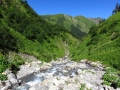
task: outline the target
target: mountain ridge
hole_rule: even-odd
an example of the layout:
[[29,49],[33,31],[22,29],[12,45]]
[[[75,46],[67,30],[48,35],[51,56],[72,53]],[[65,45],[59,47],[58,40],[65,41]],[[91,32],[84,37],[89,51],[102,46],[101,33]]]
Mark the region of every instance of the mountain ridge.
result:
[[42,15],[43,18],[47,21],[54,25],[57,25],[62,27],[66,29],[72,33],[70,34],[72,34],[78,38],[80,38],[86,35],[88,32],[91,26],[95,25],[95,23],[88,19],[83,16],[79,16],[73,17],[69,15],[61,14],[56,14],[52,15],[43,15],[45,16]]
[[95,18],[90,18],[92,17],[88,18],[89,19],[97,24],[97,25],[101,22],[105,20],[105,19],[99,17]]

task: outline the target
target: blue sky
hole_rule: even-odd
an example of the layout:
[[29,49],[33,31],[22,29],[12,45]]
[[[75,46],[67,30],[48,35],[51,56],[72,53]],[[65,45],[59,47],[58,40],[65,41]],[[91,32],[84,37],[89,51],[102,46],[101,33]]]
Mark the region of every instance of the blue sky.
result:
[[97,18],[95,17],[107,18],[112,14],[112,10],[114,9],[117,2],[120,3],[120,0],[27,0],[28,4],[40,15],[53,14],[65,14],[73,16],[76,16],[81,15],[86,17],[90,17]]

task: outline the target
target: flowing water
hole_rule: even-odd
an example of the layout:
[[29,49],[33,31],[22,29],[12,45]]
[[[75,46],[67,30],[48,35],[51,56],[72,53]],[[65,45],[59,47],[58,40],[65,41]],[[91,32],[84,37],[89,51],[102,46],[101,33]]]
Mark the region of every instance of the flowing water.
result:
[[68,61],[69,62],[58,64],[52,64],[52,67],[48,69],[37,73],[33,73],[22,78],[19,80],[23,81],[22,85],[18,86],[17,85],[12,88],[12,90],[29,90],[30,87],[35,85],[43,81],[46,77],[46,76],[50,77],[48,76],[57,76],[61,77],[61,76],[65,77],[68,76],[73,77],[77,75],[77,70],[79,69],[83,70],[86,69],[84,70],[90,69],[94,69],[95,71],[99,70],[99,68],[93,67],[88,64],[86,64],[87,68],[70,68],[66,67],[66,64],[71,63],[72,65],[72,62]]

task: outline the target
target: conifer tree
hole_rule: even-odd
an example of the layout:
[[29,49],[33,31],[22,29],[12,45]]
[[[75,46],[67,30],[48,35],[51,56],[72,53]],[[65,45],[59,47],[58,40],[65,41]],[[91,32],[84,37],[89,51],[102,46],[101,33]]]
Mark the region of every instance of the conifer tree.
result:
[[115,8],[112,12],[112,14],[114,14],[118,12],[120,12],[120,4],[117,3]]

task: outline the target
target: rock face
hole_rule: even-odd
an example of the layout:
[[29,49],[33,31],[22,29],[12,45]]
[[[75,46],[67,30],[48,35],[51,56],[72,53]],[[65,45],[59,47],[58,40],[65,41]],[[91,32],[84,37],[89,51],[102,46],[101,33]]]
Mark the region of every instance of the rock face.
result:
[[[110,87],[103,85],[102,84],[103,80],[101,79],[105,72],[103,69],[104,69],[104,66],[98,62],[92,62],[85,59],[86,60],[80,60],[82,61],[78,63],[70,60],[66,58],[67,59],[57,61],[53,61],[49,63],[42,63],[39,61],[40,62],[35,62],[25,63],[25,65],[22,65],[19,72],[17,73],[17,77],[21,78],[21,79],[24,83],[23,82],[21,86],[15,86],[12,90],[48,90],[81,90],[79,89],[86,90],[116,90]],[[11,81],[11,78],[16,79],[16,76],[10,72],[7,76],[8,76],[9,81],[5,84],[8,84],[0,90],[9,90],[7,89],[11,87],[11,82],[13,83],[14,81],[15,80]],[[34,74],[29,74],[32,73]],[[120,89],[116,89],[119,90],[120,90]],[[37,68],[39,69],[36,69]],[[28,74],[30,75],[27,75]]]
[[39,66],[43,63],[40,61],[34,61],[30,63],[28,63],[26,62],[25,64],[20,66],[20,70],[18,71],[17,76],[18,79],[23,77],[29,74],[40,71],[41,67]]
[[103,19],[99,17],[97,18],[87,18],[92,21],[98,25],[102,20]]

